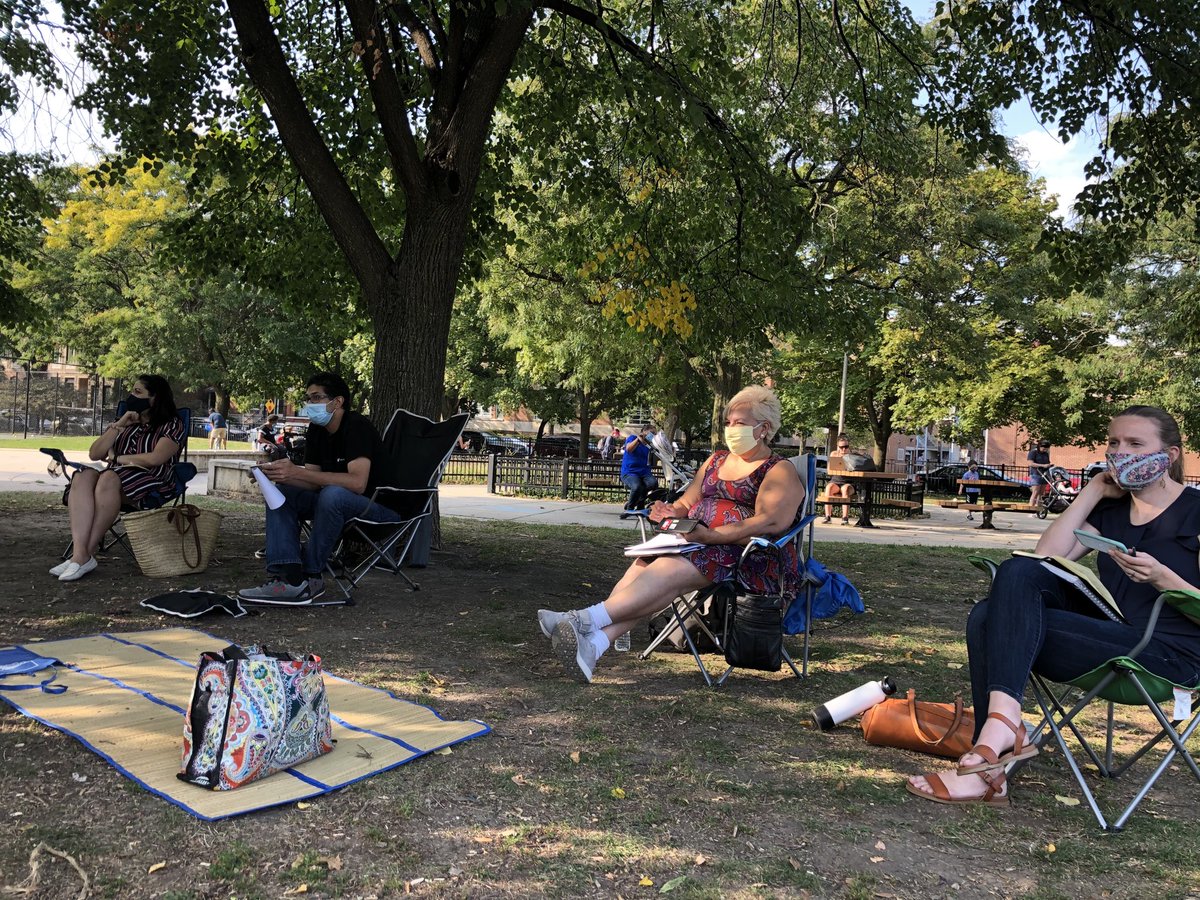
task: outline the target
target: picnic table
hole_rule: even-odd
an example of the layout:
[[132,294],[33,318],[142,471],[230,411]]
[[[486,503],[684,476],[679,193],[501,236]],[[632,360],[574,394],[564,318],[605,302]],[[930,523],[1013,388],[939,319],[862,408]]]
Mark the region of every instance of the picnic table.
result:
[[958,479],[957,484],[964,486],[964,490],[969,487],[978,487],[982,494],[983,504],[955,504],[955,508],[963,508],[974,511],[983,511],[983,519],[976,529],[995,529],[992,521],[993,511],[1036,512],[1037,507],[1026,504],[998,504],[993,502],[993,492],[996,487],[1013,487],[1013,482],[994,479]]
[[[840,469],[830,469],[828,474],[848,479],[862,487],[862,499],[859,505],[860,512],[858,520],[854,523],[855,527],[866,528],[876,528],[870,517],[870,509],[872,501],[873,485],[876,481],[889,481],[904,480],[909,477],[904,473],[894,473],[875,471],[852,471]],[[831,498],[827,496],[826,502],[835,505],[845,505],[850,501],[843,502],[843,498]],[[919,504],[913,503],[914,508]]]

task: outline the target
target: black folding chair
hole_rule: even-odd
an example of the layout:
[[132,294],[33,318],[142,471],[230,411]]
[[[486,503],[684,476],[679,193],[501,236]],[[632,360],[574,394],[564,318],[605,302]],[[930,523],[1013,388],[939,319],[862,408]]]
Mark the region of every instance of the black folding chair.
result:
[[[402,568],[422,522],[429,517],[443,470],[469,417],[464,412],[439,423],[403,409],[395,411],[382,437],[386,452],[385,458],[371,463],[381,467],[382,478],[371,497],[372,505],[362,515],[347,521],[326,569],[337,584],[347,603],[353,603],[353,592],[362,578],[374,568],[381,568],[401,577],[415,591],[420,587],[403,572]],[[399,521],[383,521],[370,515],[377,505],[399,515]]]
[[[185,502],[188,483],[197,475],[197,466],[187,461],[188,438],[190,433],[191,411],[189,407],[177,408],[177,415],[182,420],[184,434],[181,446],[174,459],[172,487],[164,490],[155,490],[146,495],[138,505],[122,504],[120,514],[156,509],[168,504],[179,504]],[[94,466],[68,460],[62,450],[57,448],[39,448],[41,452],[51,457],[52,461],[47,468],[49,474],[56,477],[63,475],[70,483],[77,472]],[[134,554],[130,546],[119,514],[101,542],[98,552],[106,552],[119,544],[132,558]],[[73,551],[73,541],[69,541],[61,556],[64,560],[70,557]],[[125,414],[125,405],[123,400],[117,408],[117,419]]]

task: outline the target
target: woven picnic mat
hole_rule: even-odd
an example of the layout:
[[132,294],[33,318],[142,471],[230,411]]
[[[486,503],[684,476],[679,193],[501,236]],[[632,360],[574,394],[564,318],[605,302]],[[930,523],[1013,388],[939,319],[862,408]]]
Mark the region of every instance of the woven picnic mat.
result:
[[[431,708],[398,699],[387,692],[324,673],[336,744],[331,753],[231,791],[211,791],[176,779],[181,763],[183,713],[190,699],[196,665],[202,652],[223,650],[230,642],[194,629],[169,629],[107,634],[23,645],[32,652],[63,661],[55,684],[68,686],[66,693],[50,694],[38,690],[0,691],[0,699],[43,724],[71,735],[138,784],[201,819],[214,820],[317,796],[398,766],[436,750],[487,733],[491,728],[480,721],[445,721]],[[5,683],[35,683],[45,677],[41,675],[9,677]]]

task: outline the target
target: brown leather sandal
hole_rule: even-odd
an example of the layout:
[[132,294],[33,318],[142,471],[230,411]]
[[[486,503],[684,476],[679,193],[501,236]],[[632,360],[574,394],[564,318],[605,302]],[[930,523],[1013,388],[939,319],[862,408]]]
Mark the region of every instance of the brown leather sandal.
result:
[[1009,806],[1009,796],[999,794],[1006,784],[1006,777],[1004,773],[979,772],[975,773],[984,781],[986,787],[983,793],[978,795],[958,798],[952,798],[940,774],[932,773],[924,776],[932,790],[933,794],[914,787],[911,782],[905,782],[908,792],[929,801],[949,805],[974,805]]
[[1010,751],[1001,755],[997,754],[995,750],[985,744],[976,744],[969,753],[982,757],[986,762],[969,766],[958,765],[957,771],[958,775],[977,774],[1005,767],[1009,764],[1028,759],[1038,755],[1038,749],[1036,745],[1027,742],[1027,733],[1023,724],[1015,724],[1004,715],[996,712],[988,714],[988,719],[996,718],[1007,725],[1014,734],[1014,745]]

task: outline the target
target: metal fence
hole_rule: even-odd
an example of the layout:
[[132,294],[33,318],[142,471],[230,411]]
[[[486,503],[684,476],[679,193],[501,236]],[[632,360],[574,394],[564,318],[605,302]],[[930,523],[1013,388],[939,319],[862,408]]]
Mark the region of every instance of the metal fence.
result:
[[92,436],[101,432],[113,416],[115,381],[84,374],[61,374],[35,370],[29,361],[0,357],[0,433],[23,436],[62,435]]

